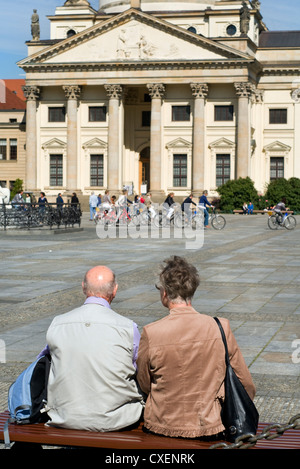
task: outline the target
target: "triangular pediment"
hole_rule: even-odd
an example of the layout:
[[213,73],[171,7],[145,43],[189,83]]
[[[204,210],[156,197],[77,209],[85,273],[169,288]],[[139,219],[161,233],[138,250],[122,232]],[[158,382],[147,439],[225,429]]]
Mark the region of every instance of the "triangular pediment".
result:
[[176,148],[184,148],[191,147],[192,145],[191,143],[184,139],[180,137],[172,141],[167,144],[166,147],[167,149]]
[[225,138],[221,138],[213,142],[209,145],[209,148],[216,148],[214,149],[226,148],[231,147],[231,148],[235,147],[235,143]]
[[267,152],[289,152],[291,149],[291,147],[285,144],[278,141],[276,141],[269,144],[264,147],[264,151]]
[[107,143],[102,140],[98,138],[93,138],[82,145],[83,149],[87,149],[98,148],[107,149]]
[[45,64],[108,63],[115,63],[165,61],[189,61],[250,60],[249,56],[217,42],[191,32],[148,14],[134,9],[131,9],[105,21],[101,22],[74,36],[49,47],[19,62],[19,66],[26,67],[26,65]]
[[56,148],[61,149],[66,148],[66,143],[57,138],[54,138],[44,143],[42,146],[43,149],[47,149],[49,148],[54,149]]

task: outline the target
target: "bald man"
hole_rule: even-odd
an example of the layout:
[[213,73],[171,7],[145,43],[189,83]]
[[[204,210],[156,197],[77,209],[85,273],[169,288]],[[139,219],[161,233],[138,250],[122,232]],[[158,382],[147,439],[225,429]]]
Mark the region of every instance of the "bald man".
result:
[[47,412],[50,420],[47,425],[94,431],[112,431],[122,429],[139,421],[144,405],[143,397],[138,388],[136,380],[136,360],[140,336],[136,323],[112,311],[111,304],[117,292],[118,286],[113,272],[105,266],[97,266],[86,272],[82,285],[86,300],[82,306],[67,313],[54,318],[47,332],[47,342],[51,357],[51,366],[48,385],[48,395]]

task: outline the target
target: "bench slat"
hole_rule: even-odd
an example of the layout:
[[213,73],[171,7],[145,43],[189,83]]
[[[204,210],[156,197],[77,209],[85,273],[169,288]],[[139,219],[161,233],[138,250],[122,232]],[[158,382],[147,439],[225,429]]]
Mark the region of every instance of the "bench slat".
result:
[[[145,433],[142,429],[142,424],[135,428],[128,430],[113,432],[92,432],[48,427],[43,424],[22,425],[14,424],[9,424],[9,434],[11,442],[17,442],[38,443],[43,445],[89,447],[111,449],[166,449],[173,450],[188,449],[192,450],[209,449],[216,441],[203,441],[195,439],[189,439],[171,438]],[[291,429],[286,431],[283,435],[272,440],[268,440],[264,439],[257,442],[254,449],[300,449],[300,430]],[[5,423],[9,416],[7,411],[0,414],[0,440],[4,441],[3,431]],[[260,423],[258,427],[258,434],[269,424],[264,423]]]

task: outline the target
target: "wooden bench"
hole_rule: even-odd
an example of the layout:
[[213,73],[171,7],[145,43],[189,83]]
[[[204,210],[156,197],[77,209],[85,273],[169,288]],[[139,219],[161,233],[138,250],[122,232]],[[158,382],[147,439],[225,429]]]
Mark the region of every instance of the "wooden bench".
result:
[[[273,211],[271,210],[253,210],[252,213],[255,214],[259,214],[257,213],[264,214],[270,214],[268,213]],[[243,210],[233,210],[233,213],[236,214],[243,214]],[[293,211],[287,211],[288,214],[292,214],[295,212]]]
[[[144,432],[142,422],[139,425],[122,431],[110,432],[94,432],[47,427],[43,424],[20,425],[16,424],[8,424],[10,443],[16,442],[31,443],[48,446],[54,446],[88,448],[97,448],[125,450],[131,449],[164,450],[190,450],[209,449],[218,442],[214,441],[203,441],[199,439],[192,439],[172,438],[160,436]],[[300,449],[300,430],[292,428],[284,432],[282,436],[269,440],[261,439],[252,447],[255,449]],[[0,441],[4,441],[4,427],[9,415],[8,411],[0,413]],[[257,434],[261,433],[267,424],[260,423]],[[296,428],[300,428],[300,424]]]

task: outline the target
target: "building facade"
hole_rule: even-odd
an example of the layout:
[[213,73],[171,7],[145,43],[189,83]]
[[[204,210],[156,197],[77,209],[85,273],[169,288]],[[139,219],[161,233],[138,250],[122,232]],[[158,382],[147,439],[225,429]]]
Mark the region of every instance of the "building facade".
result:
[[0,80],[0,187],[5,187],[11,190],[17,178],[21,178],[24,182],[26,175],[26,131],[25,120],[26,102],[22,88],[25,84],[25,80],[20,79]]
[[170,192],[181,197],[192,191],[196,195],[207,189],[211,197],[217,194],[217,187],[230,179],[249,176],[253,180],[258,191],[263,192],[270,180],[280,177],[300,177],[300,70],[300,32],[270,32],[264,24],[258,0],[194,0],[176,1],[128,0],[120,1],[100,0],[98,12],[94,10],[87,0],[67,0],[63,6],[57,6],[54,16],[49,16],[51,36],[48,40],[41,40],[36,12],[32,20],[32,40],[28,42],[28,57],[18,63],[26,73],[25,95],[27,100],[27,155],[25,187],[28,191],[42,190],[50,194],[76,192],[85,195],[107,189],[116,194],[125,186],[133,186],[135,193],[151,191],[155,200]]

